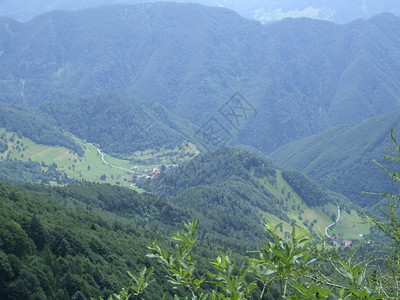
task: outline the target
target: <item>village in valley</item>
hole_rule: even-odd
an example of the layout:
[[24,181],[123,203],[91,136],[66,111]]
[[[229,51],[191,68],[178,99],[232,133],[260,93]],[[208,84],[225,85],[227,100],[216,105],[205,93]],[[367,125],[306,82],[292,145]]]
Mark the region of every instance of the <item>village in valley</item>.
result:
[[125,176],[124,181],[129,183],[134,184],[139,187],[143,186],[148,180],[152,180],[156,178],[161,174],[164,174],[170,170],[178,167],[178,164],[164,164],[159,168],[155,167],[153,168],[141,169],[140,170],[138,166],[134,166],[130,169],[135,173],[131,174],[134,176],[126,177]]

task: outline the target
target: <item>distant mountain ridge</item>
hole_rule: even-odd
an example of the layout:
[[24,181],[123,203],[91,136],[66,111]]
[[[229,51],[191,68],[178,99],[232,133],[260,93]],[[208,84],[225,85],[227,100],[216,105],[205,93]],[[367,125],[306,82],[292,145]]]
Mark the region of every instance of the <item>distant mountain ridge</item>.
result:
[[400,108],[398,74],[400,63],[397,58],[400,53],[400,19],[390,14],[384,14],[365,21],[358,21],[343,25],[307,19],[290,19],[264,26],[258,22],[245,19],[229,10],[192,4],[157,3],[136,6],[120,5],[70,12],[56,11],[42,15],[27,23],[20,23],[2,18],[0,29],[0,76],[0,101],[32,105],[37,105],[44,101],[76,98],[83,95],[115,92],[131,95],[140,100],[160,103],[173,113],[201,127],[236,92],[240,91],[259,112],[256,117],[244,124],[234,142],[249,145],[265,152],[270,152],[282,145],[341,124],[354,124],[373,116]]
[[[190,2],[219,7],[225,7],[234,10],[245,17],[258,20],[264,22],[269,22],[279,20],[288,17],[306,17],[327,20],[335,22],[343,23],[362,18],[368,18],[376,14],[384,12],[390,12],[396,14],[400,14],[400,4],[395,0],[387,0],[383,1],[375,0],[352,1],[342,0],[328,2],[324,0],[300,0],[296,1],[286,0],[274,0],[270,1],[258,0],[192,0]],[[64,1],[60,0],[49,1],[45,0],[39,1],[25,0],[5,0],[0,3],[0,13],[21,21],[28,20],[40,14],[57,9],[64,9],[73,10],[92,7],[102,5],[108,5],[118,3],[134,4],[146,2],[158,2],[163,0],[94,0],[87,1],[77,0]],[[176,0],[173,2],[188,2],[184,0]]]

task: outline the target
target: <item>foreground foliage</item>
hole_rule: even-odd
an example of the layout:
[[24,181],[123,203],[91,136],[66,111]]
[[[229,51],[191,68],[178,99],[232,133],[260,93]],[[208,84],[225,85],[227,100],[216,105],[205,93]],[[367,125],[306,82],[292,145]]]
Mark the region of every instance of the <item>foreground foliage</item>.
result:
[[[222,253],[210,262],[211,271],[201,274],[196,271],[196,261],[194,257],[193,248],[197,239],[196,234],[198,227],[197,219],[192,222],[185,224],[182,230],[170,236],[174,241],[174,251],[169,252],[158,245],[156,240],[148,248],[152,252],[146,256],[156,259],[166,271],[166,279],[176,290],[185,289],[191,294],[184,299],[315,299],[382,299],[386,297],[391,298],[388,294],[390,281],[380,279],[379,266],[374,260],[359,260],[356,256],[356,250],[340,252],[335,247],[322,247],[306,232],[293,227],[291,238],[287,240],[281,238],[277,233],[278,226],[273,228],[265,222],[265,228],[268,239],[260,250],[250,253],[243,264],[237,264],[231,253]],[[130,299],[131,295],[139,296],[139,290],[144,289],[151,280],[151,270],[143,269],[138,278],[132,276],[136,282],[130,288],[132,294],[124,290],[119,294],[108,299]],[[180,298],[175,295],[175,300]]]

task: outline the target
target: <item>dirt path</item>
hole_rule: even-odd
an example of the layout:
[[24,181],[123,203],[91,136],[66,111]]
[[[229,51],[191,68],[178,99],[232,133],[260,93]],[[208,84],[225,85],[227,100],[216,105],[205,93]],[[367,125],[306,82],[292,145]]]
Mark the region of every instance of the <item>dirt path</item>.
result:
[[336,221],[329,225],[325,228],[325,233],[328,238],[332,237],[328,234],[328,232],[329,228],[333,226],[339,221],[341,217],[341,213],[339,205],[337,206],[338,208],[338,215]]

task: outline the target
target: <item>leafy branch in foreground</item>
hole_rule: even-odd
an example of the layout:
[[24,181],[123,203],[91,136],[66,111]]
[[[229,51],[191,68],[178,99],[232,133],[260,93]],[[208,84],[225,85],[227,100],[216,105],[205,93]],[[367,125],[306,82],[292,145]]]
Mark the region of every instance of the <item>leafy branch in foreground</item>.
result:
[[128,275],[132,278],[128,289],[122,289],[119,294],[114,294],[109,296],[107,300],[120,300],[139,299],[145,290],[154,280],[152,276],[154,269],[152,266],[148,270],[145,266],[138,275],[134,275],[128,271]]
[[[368,299],[372,300],[383,299],[384,295],[379,293],[379,285],[369,280],[369,271],[373,266],[363,261],[359,263],[354,256],[355,252],[348,251],[344,257],[334,248],[320,248],[306,231],[297,232],[297,228],[293,227],[291,238],[287,240],[281,238],[276,232],[277,226],[273,230],[267,222],[265,228],[268,237],[262,250],[249,253],[253,256],[246,257],[246,264],[238,266],[232,258],[232,253],[221,253],[215,260],[210,262],[212,270],[200,275],[196,275],[196,263],[193,250],[195,243],[198,224],[196,219],[192,222],[184,225],[181,231],[171,235],[175,242],[174,249],[171,253],[159,246],[155,240],[148,248],[153,252],[147,256],[158,260],[166,269],[168,282],[172,284],[175,289],[182,289],[189,292],[191,299],[235,299],[270,299],[268,295],[272,291],[272,287],[278,287],[279,292],[273,298],[288,299]],[[132,295],[138,298],[151,280],[151,276],[144,269],[138,278],[131,276],[136,283],[129,288],[136,292]],[[124,290],[118,295],[114,295],[114,299],[130,299],[130,293]],[[179,299],[176,294],[173,299]]]
[[191,293],[193,299],[207,299],[207,294],[202,293],[200,288],[205,279],[205,274],[199,278],[196,278],[194,274],[196,262],[194,259],[193,249],[196,239],[196,234],[198,227],[197,219],[189,224],[185,224],[181,231],[171,235],[172,239],[176,242],[175,245],[174,253],[169,253],[158,246],[156,240],[148,248],[154,252],[146,256],[157,259],[166,266],[170,274],[168,276],[168,282],[174,285],[174,289],[180,287],[187,288]]

